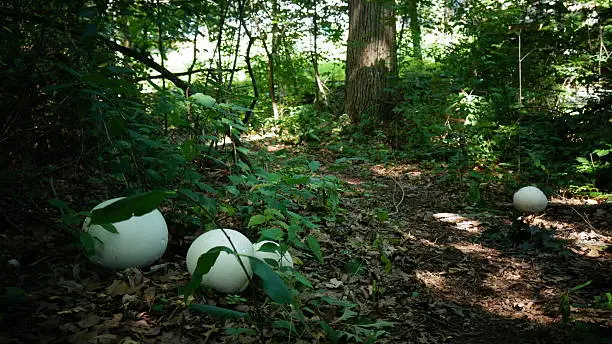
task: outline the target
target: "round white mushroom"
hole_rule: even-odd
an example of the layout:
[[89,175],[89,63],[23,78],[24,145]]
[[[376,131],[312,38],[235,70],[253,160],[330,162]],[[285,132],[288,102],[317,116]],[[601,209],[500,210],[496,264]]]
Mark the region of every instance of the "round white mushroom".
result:
[[[285,267],[283,266],[293,267],[293,261],[291,255],[287,250],[283,255],[281,260],[280,245],[273,241],[265,240],[254,244],[254,248],[255,252],[254,256],[262,260],[270,265],[267,260],[272,260],[277,262],[276,266]],[[270,243],[277,246],[274,252],[265,251],[261,250],[263,245],[269,243]]]
[[[192,276],[195,271],[199,257],[213,248],[219,246],[224,246],[233,250],[231,242],[235,246],[237,254],[246,255],[239,258],[236,255],[221,251],[213,266],[208,273],[203,276],[201,284],[208,286],[218,291],[226,293],[234,293],[243,291],[248,286],[252,273],[251,267],[248,256],[254,256],[253,246],[249,239],[238,231],[231,229],[214,229],[201,235],[191,244],[186,257],[187,269]],[[228,239],[229,236],[231,243]]]
[[[134,216],[128,219],[113,224],[118,233],[111,233],[99,225],[89,225],[92,219],[86,218],[83,225],[83,231],[87,232],[93,237],[94,245],[94,254],[88,258],[94,263],[109,269],[116,270],[132,267],[141,267],[149,265],[161,257],[165,252],[168,242],[168,230],[163,215],[156,209],[148,213],[140,216]],[[123,198],[123,197],[105,201],[97,205],[94,209],[102,208]]]
[[527,186],[520,189],[514,193],[513,198],[513,206],[519,211],[529,213],[535,213],[543,211],[547,207],[548,201],[546,195],[538,188],[534,186]]

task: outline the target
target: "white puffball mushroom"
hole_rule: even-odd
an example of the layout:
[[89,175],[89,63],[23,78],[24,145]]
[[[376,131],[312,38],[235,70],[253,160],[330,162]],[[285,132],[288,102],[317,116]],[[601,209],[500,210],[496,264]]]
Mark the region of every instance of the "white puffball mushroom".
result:
[[[89,257],[90,261],[107,269],[118,270],[130,267],[144,267],[159,259],[165,252],[168,242],[168,230],[163,215],[156,209],[148,213],[140,216],[133,216],[128,219],[113,224],[118,233],[111,233],[99,225],[88,225],[92,221],[89,217],[84,220],[83,231],[87,232],[93,237],[94,245],[94,254]],[[123,198],[123,197],[106,200],[92,209],[98,209],[113,203]]]
[[513,204],[515,208],[519,211],[524,212],[535,213],[543,211],[547,207],[548,201],[546,195],[538,188],[534,186],[527,186],[520,189],[514,193],[513,198]]
[[271,259],[277,261],[275,262],[280,262],[280,267],[287,266],[293,268],[293,262],[290,253],[286,251],[281,260],[280,251],[271,252],[264,251],[260,251],[260,249],[264,244],[268,243],[272,243],[279,247],[279,251],[280,249],[280,245],[273,241],[265,240],[254,244],[253,248],[254,248],[255,252],[254,256],[265,261],[267,263],[266,259]]
[[[236,255],[221,251],[213,266],[208,273],[203,276],[201,284],[208,286],[218,291],[226,293],[234,293],[243,291],[248,286],[252,273],[250,262],[248,256],[254,256],[253,245],[248,238],[238,231],[231,229],[214,229],[203,234],[194,240],[189,249],[186,257],[187,269],[192,276],[196,268],[199,257],[213,248],[219,246],[225,246],[233,251],[231,243],[234,245],[237,253],[245,255],[238,258]],[[245,273],[239,261],[240,260],[246,269],[248,276]],[[231,239],[230,243],[225,234]]]
[[21,266],[20,262],[16,259],[9,259],[11,260],[7,261],[7,265],[13,268],[20,268]]

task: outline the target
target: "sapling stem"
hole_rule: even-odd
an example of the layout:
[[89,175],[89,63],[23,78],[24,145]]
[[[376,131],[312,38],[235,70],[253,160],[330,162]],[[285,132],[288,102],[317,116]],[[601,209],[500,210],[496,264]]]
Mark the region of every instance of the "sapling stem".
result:
[[193,199],[188,195],[177,189],[176,193],[182,196],[202,210],[208,219],[214,226],[220,229],[224,235],[229,241],[235,256],[239,263],[242,269],[250,283],[253,281],[247,270],[242,260],[240,259],[239,254],[234,244],[229,236],[223,228],[219,228],[220,227],[216,222],[212,216],[205,207],[203,207],[200,203]]

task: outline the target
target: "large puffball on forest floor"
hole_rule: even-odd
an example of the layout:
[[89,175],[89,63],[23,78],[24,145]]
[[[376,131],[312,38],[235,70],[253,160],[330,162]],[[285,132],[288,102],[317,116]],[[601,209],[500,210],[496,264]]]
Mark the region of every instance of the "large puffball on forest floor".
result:
[[[162,256],[165,252],[168,242],[168,230],[163,215],[156,209],[148,213],[140,216],[133,216],[128,219],[113,224],[118,233],[110,232],[98,224],[90,226],[91,218],[86,218],[83,224],[83,230],[91,235],[94,242],[94,253],[88,258],[94,263],[108,269],[117,270],[129,267],[143,267],[149,265]],[[105,201],[95,206],[93,210],[102,208],[123,198],[119,197]]]
[[519,212],[535,213],[543,211],[548,205],[548,201],[546,195],[538,188],[534,186],[528,186],[520,189],[514,193],[513,200],[513,205]]
[[[273,260],[277,262],[276,266],[286,267],[285,266],[293,268],[293,261],[291,255],[287,250],[283,255],[281,260],[280,251],[280,245],[273,241],[265,240],[254,244],[253,246],[255,251],[254,254],[255,257],[260,259],[269,264],[266,260]],[[276,245],[276,251],[272,252],[262,250],[262,245],[269,243]]]
[[[218,291],[226,293],[234,293],[243,291],[248,286],[252,273],[250,262],[248,257],[242,255],[239,259],[236,255],[221,251],[213,266],[208,273],[203,276],[201,284],[208,286]],[[193,275],[195,271],[199,257],[213,248],[219,246],[224,246],[232,250],[232,242],[235,247],[237,253],[244,255],[250,256],[254,255],[253,245],[248,238],[236,230],[230,229],[214,229],[203,234],[196,238],[188,250],[186,258],[187,268],[190,274]],[[248,275],[244,274],[243,265]],[[238,260],[242,261],[242,265]],[[231,239],[231,244],[228,238]]]

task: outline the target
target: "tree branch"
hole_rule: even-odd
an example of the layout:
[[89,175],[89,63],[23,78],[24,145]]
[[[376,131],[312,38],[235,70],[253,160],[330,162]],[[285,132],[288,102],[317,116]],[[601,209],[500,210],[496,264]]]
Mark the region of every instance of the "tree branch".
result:
[[[182,76],[196,74],[203,72],[208,72],[217,71],[217,69],[213,68],[203,68],[201,69],[197,69],[189,71],[181,72],[177,73],[173,73],[173,75],[178,76]],[[166,76],[159,74],[161,75],[155,75],[143,77],[139,77],[134,79],[136,81],[152,80],[155,79],[163,78]],[[238,68],[231,69],[227,68],[229,69],[222,69],[222,71],[227,72],[234,72],[239,71],[242,69]]]

